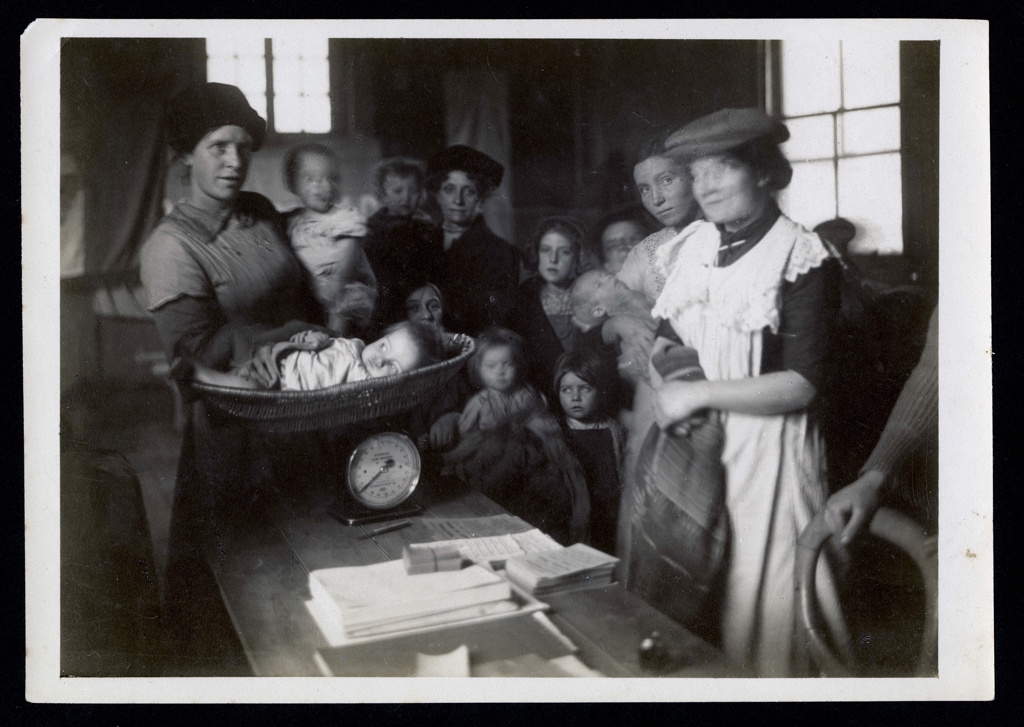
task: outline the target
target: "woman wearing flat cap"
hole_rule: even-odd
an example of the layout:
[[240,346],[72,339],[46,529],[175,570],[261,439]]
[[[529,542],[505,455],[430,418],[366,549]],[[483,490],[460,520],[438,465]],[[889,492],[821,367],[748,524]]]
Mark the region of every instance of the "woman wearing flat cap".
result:
[[[824,452],[812,408],[819,384],[831,313],[838,307],[837,271],[819,237],[781,214],[774,195],[789,184],[793,171],[778,146],[790,136],[786,126],[754,108],[722,110],[694,121],[665,140],[667,152],[686,161],[704,217],[658,251],[667,281],[651,313],[668,321],[685,344],[697,349],[707,381],[661,383],[657,393],[657,420],[662,427],[672,427],[704,409],[721,410],[724,424],[723,468],[726,474],[726,497],[732,535],[721,600],[720,634],[724,651],[738,663],[763,676],[799,676],[806,667],[797,633],[797,604],[794,583],[797,537],[825,502]],[[845,644],[845,630],[830,569],[823,559],[818,572],[819,602],[836,643]]]
[[[252,155],[264,140],[266,125],[237,87],[209,82],[180,92],[170,103],[164,124],[169,143],[189,171],[188,193],[153,231],[141,250],[141,277],[167,358],[186,357],[218,369],[227,370],[234,359],[248,359],[259,345],[283,340],[322,319],[299,265],[285,240],[278,213],[264,196],[242,191]],[[202,544],[246,488],[254,487],[255,477],[250,476],[254,445],[251,437],[195,401],[184,434],[172,511],[167,578],[167,612],[186,653],[190,647],[211,647],[211,637],[200,630],[222,606],[202,554]]]
[[488,326],[506,326],[512,308],[519,279],[520,255],[517,249],[489,229],[482,214],[483,203],[501,183],[504,167],[486,154],[465,145],[453,145],[435,155],[428,163],[426,188],[435,197],[441,210],[444,253],[441,261],[439,282],[446,299],[446,328],[475,336]]

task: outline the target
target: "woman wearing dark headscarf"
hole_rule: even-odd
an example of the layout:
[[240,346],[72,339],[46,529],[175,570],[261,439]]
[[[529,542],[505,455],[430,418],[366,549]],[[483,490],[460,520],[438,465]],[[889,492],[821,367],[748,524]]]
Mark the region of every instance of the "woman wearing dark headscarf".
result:
[[[153,231],[141,251],[141,279],[168,359],[184,356],[225,371],[233,361],[248,359],[261,344],[285,340],[296,332],[316,327],[302,321],[320,321],[322,316],[284,236],[279,215],[267,198],[243,191],[251,156],[264,140],[266,124],[235,86],[211,83],[183,90],[170,103],[166,123],[170,144],[189,170],[188,193]],[[188,647],[213,648],[201,627],[223,609],[203,555],[207,538],[219,529],[218,523],[254,484],[252,438],[196,401],[185,430],[172,511],[167,578],[168,614]]]
[[446,300],[446,327],[453,331],[476,335],[489,326],[505,326],[512,308],[519,278],[520,256],[516,248],[489,229],[482,214],[483,203],[501,182],[505,168],[500,163],[478,150],[462,145],[454,145],[435,155],[428,163],[426,187],[434,195],[441,210],[444,254],[441,262],[439,283]]
[[[793,171],[778,146],[790,136],[786,126],[753,108],[723,110],[692,122],[666,140],[666,151],[686,160],[705,220],[690,226],[657,253],[667,281],[651,313],[667,320],[684,343],[697,350],[706,381],[669,381],[656,386],[659,425],[670,428],[706,408],[721,412],[724,440],[721,462],[725,473],[726,503],[732,534],[721,607],[721,634],[724,650],[731,658],[764,676],[800,675],[805,654],[796,634],[795,560],[798,534],[825,504],[824,452],[812,408],[828,336],[829,311],[838,305],[837,272],[821,239],[781,213],[773,195],[789,183]],[[832,575],[823,559],[818,572],[819,601],[833,638],[843,643],[845,631]]]

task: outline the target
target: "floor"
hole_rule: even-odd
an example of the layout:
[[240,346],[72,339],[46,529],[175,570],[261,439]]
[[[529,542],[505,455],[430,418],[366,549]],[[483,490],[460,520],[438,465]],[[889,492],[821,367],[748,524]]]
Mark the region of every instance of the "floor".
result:
[[[165,591],[168,533],[181,435],[175,423],[175,403],[170,388],[159,383],[130,387],[100,388],[86,396],[88,413],[84,427],[93,446],[116,450],[127,458],[138,475],[147,516],[161,596]],[[921,589],[912,562],[894,550],[871,545],[863,548],[855,556],[853,565],[846,577],[846,615],[852,626],[853,646],[862,674],[872,676],[907,675],[913,667],[921,626]]]
[[98,387],[87,395],[89,411],[80,428],[85,431],[90,444],[98,448],[116,450],[127,458],[138,476],[147,517],[161,597],[165,591],[168,535],[181,435],[175,424],[173,395],[169,387],[157,383],[118,388]]

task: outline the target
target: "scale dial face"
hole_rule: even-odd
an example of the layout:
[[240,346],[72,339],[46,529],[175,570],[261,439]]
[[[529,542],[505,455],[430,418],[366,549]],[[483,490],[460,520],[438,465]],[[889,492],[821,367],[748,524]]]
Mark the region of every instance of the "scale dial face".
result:
[[421,467],[421,459],[418,450],[412,441],[402,433],[384,432],[367,437],[356,447],[350,458],[347,471],[348,489],[358,502],[371,509],[385,510],[398,505],[409,497],[419,482]]

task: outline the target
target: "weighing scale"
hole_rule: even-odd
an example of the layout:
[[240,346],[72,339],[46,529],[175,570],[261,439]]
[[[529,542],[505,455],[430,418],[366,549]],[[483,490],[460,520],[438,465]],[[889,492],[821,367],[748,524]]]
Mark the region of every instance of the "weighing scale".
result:
[[421,456],[414,442],[404,434],[387,431],[369,435],[357,445],[349,458],[346,470],[346,488],[330,510],[331,516],[348,525],[360,525],[419,515],[425,509],[410,497],[420,481],[422,472]]

